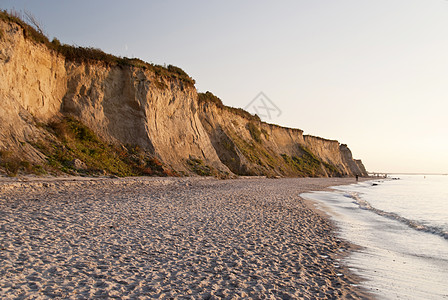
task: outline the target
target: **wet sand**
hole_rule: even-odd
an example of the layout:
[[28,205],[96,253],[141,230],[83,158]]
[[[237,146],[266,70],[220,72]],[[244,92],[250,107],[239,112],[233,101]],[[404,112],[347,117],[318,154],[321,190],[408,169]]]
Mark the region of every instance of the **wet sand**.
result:
[[297,195],[307,191],[324,189],[329,186],[354,183],[354,179],[256,179],[218,180],[207,178],[46,179],[12,180],[3,178],[0,182],[0,299],[55,298],[81,299],[92,298],[146,299],[150,298],[197,299],[267,299],[364,299],[370,297],[356,286],[356,280],[339,262],[351,245],[335,237],[332,222]]

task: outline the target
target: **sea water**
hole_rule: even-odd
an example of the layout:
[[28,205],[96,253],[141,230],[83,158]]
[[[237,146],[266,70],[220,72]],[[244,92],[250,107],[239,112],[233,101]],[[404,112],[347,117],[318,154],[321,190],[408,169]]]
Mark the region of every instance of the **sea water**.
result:
[[341,237],[361,247],[345,258],[343,262],[350,270],[364,279],[360,284],[379,299],[448,299],[448,176],[438,175],[393,175],[400,180],[375,180],[344,186],[332,187],[333,191],[318,192],[302,194],[304,198],[315,200],[318,206],[328,212],[337,225]]

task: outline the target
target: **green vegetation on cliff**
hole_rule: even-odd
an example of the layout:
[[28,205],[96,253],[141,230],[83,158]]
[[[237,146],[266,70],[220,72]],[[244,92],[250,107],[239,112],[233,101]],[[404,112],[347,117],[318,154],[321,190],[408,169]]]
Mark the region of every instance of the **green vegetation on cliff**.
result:
[[39,27],[35,28],[24,21],[20,13],[14,12],[0,11],[0,20],[19,25],[22,28],[25,38],[32,40],[39,44],[45,45],[49,49],[56,51],[64,56],[67,60],[80,63],[101,62],[111,66],[115,65],[130,66],[146,69],[153,71],[156,75],[168,78],[178,79],[192,86],[196,83],[187,73],[180,68],[169,64],[167,67],[145,62],[142,60],[134,58],[119,57],[111,54],[106,53],[100,49],[89,47],[77,47],[65,44],[61,44],[59,40],[55,37],[51,42]]
[[201,176],[210,176],[214,173],[216,173],[214,169],[213,168],[209,166],[204,164],[203,160],[194,157],[190,157],[187,161],[187,162],[190,167],[192,171]]
[[261,135],[261,131],[259,129],[253,122],[249,122],[247,125],[249,131],[251,136],[257,143],[261,143],[262,142]]
[[21,173],[29,174],[42,175],[47,173],[45,169],[41,164],[37,164],[29,161],[18,156],[11,151],[1,150],[0,153],[0,168],[6,175],[10,177],[14,177]]
[[[119,176],[130,176],[136,174],[136,166],[133,161],[128,159],[128,151],[122,151],[110,145],[104,143],[88,128],[73,118],[66,118],[51,123],[45,128],[57,137],[51,141],[53,142],[43,141],[35,144],[37,148],[48,157],[48,165],[65,173],[94,173],[103,174],[107,173]],[[75,160],[79,161],[77,166]]]
[[239,108],[236,108],[224,105],[221,99],[210,92],[208,91],[204,93],[198,93],[198,100],[199,104],[212,103],[218,107],[219,108],[229,111],[233,113],[249,120],[258,121],[256,122],[261,122],[261,121],[258,115],[253,115],[243,109]]
[[[11,176],[27,173],[43,174],[104,175],[126,176],[145,175],[169,176],[186,175],[217,176],[228,177],[234,175],[299,176],[338,176],[354,174],[347,162],[352,158],[348,154],[341,160],[339,145],[335,140],[330,148],[324,139],[317,147],[308,141],[301,130],[290,129],[262,122],[259,117],[239,108],[225,106],[219,98],[210,92],[197,93],[197,104],[194,82],[182,69],[171,65],[164,67],[147,63],[139,59],[122,58],[106,53],[99,49],[65,45],[55,38],[51,43],[39,27],[29,25],[19,16],[0,11],[0,41],[10,53],[5,58],[3,77],[5,84],[1,92],[15,91],[3,100],[12,107],[19,106],[20,112],[9,110],[2,111],[5,120],[3,138],[0,144],[0,172]],[[36,71],[53,70],[37,76],[23,76],[16,66],[21,64]],[[49,88],[41,89],[40,80],[47,80]],[[51,67],[42,68],[42,61],[51,62]],[[97,72],[91,75],[89,64],[94,65]],[[29,101],[22,96],[33,90],[28,97],[35,100]],[[9,130],[19,123],[22,128]],[[304,146],[317,149],[315,154]],[[92,130],[81,122],[92,125]],[[124,66],[131,66],[142,69],[131,69]],[[16,76],[23,81],[17,84]]]
[[27,174],[53,174],[64,173],[74,175],[104,175],[127,176],[178,176],[177,172],[166,166],[151,154],[137,146],[128,145],[120,147],[105,142],[86,126],[73,117],[66,117],[46,125],[40,124],[50,136],[46,139],[31,144],[47,157],[43,164],[36,164],[22,159],[8,151],[0,151],[0,167],[9,176],[15,176],[20,173]]
[[304,176],[318,177],[327,175],[334,176],[341,176],[340,171],[334,166],[328,163],[324,162],[317,157],[308,149],[304,147],[300,147],[303,154],[299,157],[293,156],[291,157],[285,154],[281,155],[287,164],[293,167]]

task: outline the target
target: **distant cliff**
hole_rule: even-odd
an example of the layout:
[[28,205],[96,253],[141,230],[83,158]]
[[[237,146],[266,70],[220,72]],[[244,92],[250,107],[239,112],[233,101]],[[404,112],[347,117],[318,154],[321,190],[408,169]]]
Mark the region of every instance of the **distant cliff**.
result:
[[360,160],[354,160],[349,149],[335,141],[304,135],[300,129],[291,129],[265,123],[243,110],[224,106],[220,100],[211,93],[197,93],[192,79],[180,69],[172,66],[165,68],[145,63],[141,61],[114,57],[99,50],[61,45],[56,39],[51,43],[30,26],[5,13],[1,13],[0,24],[0,140],[0,167],[7,173],[27,172],[52,173],[58,172],[77,173],[92,173],[124,175],[212,175],[224,177],[240,175],[295,176],[341,176],[368,175]]

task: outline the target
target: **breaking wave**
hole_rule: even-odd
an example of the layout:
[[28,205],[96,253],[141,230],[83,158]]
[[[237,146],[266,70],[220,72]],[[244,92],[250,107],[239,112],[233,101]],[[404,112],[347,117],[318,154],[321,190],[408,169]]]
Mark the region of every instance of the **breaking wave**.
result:
[[361,209],[368,210],[378,215],[392,219],[400,222],[406,225],[415,230],[416,230],[433,234],[438,235],[442,237],[448,241],[448,232],[441,228],[433,226],[426,225],[414,220],[411,220],[392,212],[388,212],[374,207],[367,201],[361,198],[358,193],[354,192],[350,193],[345,193],[344,196],[350,198],[354,200],[353,202],[358,205]]

